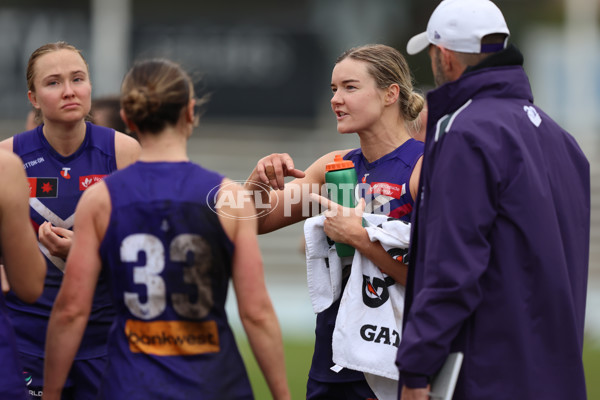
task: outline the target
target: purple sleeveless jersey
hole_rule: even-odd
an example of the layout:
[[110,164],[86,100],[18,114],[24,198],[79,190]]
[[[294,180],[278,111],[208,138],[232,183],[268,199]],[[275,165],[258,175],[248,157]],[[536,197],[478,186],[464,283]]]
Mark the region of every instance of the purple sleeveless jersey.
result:
[[108,274],[117,315],[110,333],[108,352],[108,367],[100,388],[101,399],[125,398],[130,399],[253,399],[250,383],[225,312],[225,303],[232,270],[233,244],[226,235],[214,210],[214,198],[223,176],[189,162],[138,162],[112,175],[105,180],[110,193],[112,208],[110,222],[100,249],[104,269]]
[[[410,138],[399,147],[379,159],[369,163],[364,157],[360,148],[351,151],[343,158],[353,161],[357,173],[358,183],[358,196],[363,197],[367,202],[365,212],[384,214],[410,223],[410,215],[414,201],[410,193],[409,186],[410,177],[416,163],[423,153],[424,149],[424,143]],[[309,375],[312,379],[322,382],[346,382],[364,380],[364,373],[344,368],[338,374],[329,369],[334,365],[332,358],[332,336],[340,303],[339,299],[326,310],[317,315],[315,346],[312,363]]]
[[[115,170],[116,166],[114,138],[115,130],[94,125],[88,122],[84,141],[76,152],[65,158],[53,149],[43,135],[43,125],[13,137],[13,150],[23,161],[30,186],[30,211],[31,221],[36,232],[38,228],[43,222],[48,221],[54,225],[68,229],[72,229],[76,205],[84,190]],[[62,280],[65,263],[63,259],[50,255],[46,248],[40,244],[40,248],[46,257],[47,274],[43,293],[35,304],[28,304],[21,301],[10,291],[6,297],[8,313],[15,330],[19,352],[38,357],[43,357],[48,319]],[[100,357],[106,355],[106,344],[109,328],[114,317],[114,313],[105,277],[101,275],[97,286],[91,315],[76,360]]]

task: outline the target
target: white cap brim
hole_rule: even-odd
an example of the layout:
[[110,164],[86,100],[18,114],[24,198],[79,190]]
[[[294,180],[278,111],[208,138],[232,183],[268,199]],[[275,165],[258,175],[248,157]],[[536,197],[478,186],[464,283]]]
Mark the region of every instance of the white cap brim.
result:
[[428,37],[427,32],[423,32],[414,36],[408,41],[407,46],[407,52],[410,56],[418,53],[422,51],[429,46],[430,43]]

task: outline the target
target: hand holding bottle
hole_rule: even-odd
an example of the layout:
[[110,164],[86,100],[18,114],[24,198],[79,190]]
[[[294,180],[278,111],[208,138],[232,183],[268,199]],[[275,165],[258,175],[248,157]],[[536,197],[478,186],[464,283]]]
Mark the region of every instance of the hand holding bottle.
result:
[[355,250],[352,244],[365,239],[365,231],[363,227],[363,220],[362,216],[365,208],[365,203],[364,199],[360,199],[356,207],[346,207],[339,205],[325,197],[314,193],[310,195],[312,200],[317,202],[328,209],[322,214],[325,216],[324,227],[325,234],[332,240],[336,242],[336,251],[340,257],[344,257],[353,256]]

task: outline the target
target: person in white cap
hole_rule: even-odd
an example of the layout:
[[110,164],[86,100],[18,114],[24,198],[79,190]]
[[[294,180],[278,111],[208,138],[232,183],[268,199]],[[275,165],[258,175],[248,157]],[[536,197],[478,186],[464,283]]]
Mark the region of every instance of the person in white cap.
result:
[[428,113],[427,134],[419,192],[413,212],[413,222],[402,339],[396,360],[402,382],[399,396],[402,400],[429,399],[433,378],[450,353],[462,352],[464,357],[454,391],[453,399],[486,400],[511,399],[586,399],[586,388],[582,360],[590,233],[590,170],[588,161],[573,137],[534,104],[529,82],[522,65],[524,58],[516,47],[507,44],[509,30],[501,11],[490,0],[444,0],[435,9],[424,32],[412,38],[406,47],[409,55],[428,49],[437,88],[427,94]]

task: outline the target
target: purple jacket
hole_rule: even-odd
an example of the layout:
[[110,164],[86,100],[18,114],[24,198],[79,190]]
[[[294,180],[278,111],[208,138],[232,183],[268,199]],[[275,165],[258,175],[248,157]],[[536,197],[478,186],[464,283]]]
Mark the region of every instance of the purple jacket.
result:
[[423,387],[452,351],[462,351],[465,355],[454,398],[471,400],[522,399],[586,399],[586,391],[582,358],[590,231],[590,178],[589,163],[574,139],[535,105],[527,77],[520,64],[474,70],[428,94],[429,116],[420,192],[413,214],[413,228],[403,336],[396,359],[403,383],[410,387]]

